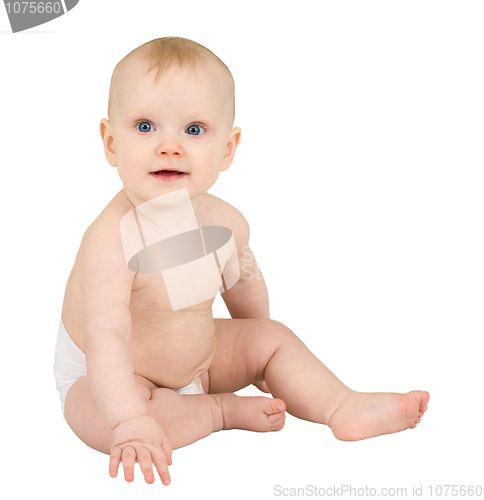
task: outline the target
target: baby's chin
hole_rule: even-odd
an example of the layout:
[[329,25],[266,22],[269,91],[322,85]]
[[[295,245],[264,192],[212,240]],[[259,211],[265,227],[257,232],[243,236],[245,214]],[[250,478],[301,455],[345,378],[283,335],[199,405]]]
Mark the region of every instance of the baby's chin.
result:
[[123,183],[123,190],[126,196],[134,207],[144,206],[148,209],[156,210],[167,209],[172,209],[179,206],[182,206],[190,200],[187,188],[179,188],[171,187],[160,190],[161,189],[144,189],[139,187],[133,187],[132,184],[128,186]]

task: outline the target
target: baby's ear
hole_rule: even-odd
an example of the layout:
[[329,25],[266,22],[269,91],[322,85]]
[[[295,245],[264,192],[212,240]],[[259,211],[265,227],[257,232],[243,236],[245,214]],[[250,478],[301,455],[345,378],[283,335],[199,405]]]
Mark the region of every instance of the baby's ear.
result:
[[110,124],[109,120],[103,118],[100,123],[100,134],[104,145],[105,155],[108,162],[111,166],[116,167],[116,164],[114,148],[114,142],[111,124]]
[[236,149],[240,143],[241,139],[241,130],[239,127],[235,127],[230,133],[229,135],[225,153],[224,157],[221,171],[227,170],[230,166],[232,164]]

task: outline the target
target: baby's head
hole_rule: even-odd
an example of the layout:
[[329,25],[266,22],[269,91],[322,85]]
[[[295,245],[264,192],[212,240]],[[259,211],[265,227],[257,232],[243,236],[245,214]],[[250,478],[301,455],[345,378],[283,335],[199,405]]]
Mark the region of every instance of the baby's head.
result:
[[[103,119],[100,126],[106,157],[110,165],[117,167],[126,195],[136,205],[172,191],[187,188],[191,199],[196,199],[214,184],[220,172],[230,167],[242,133],[239,128],[232,128],[234,119],[234,83],[231,73],[222,61],[210,51],[196,42],[178,37],[168,37],[154,40],[137,48],[120,61],[114,70],[109,94],[108,113],[109,120]],[[181,173],[167,174],[163,170],[174,170]]]

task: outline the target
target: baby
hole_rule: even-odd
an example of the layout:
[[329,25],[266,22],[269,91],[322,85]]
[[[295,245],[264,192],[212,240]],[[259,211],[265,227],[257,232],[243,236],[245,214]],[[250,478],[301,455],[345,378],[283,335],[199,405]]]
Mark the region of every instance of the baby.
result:
[[[101,121],[100,131],[108,164],[116,168],[124,186],[85,232],[66,287],[57,341],[54,368],[65,420],[85,444],[110,456],[109,473],[114,478],[122,461],[126,481],[132,481],[137,460],[148,484],[154,482],[153,463],[164,485],[171,483],[168,468],[172,463],[172,450],[188,445],[219,430],[236,428],[260,432],[277,431],[284,427],[285,410],[296,417],[329,426],[337,439],[351,442],[416,427],[426,410],[430,394],[418,390],[406,394],[353,392],[316,358],[290,329],[270,318],[267,288],[249,246],[249,225],[239,210],[207,192],[221,173],[231,166],[242,132],[234,123],[234,81],[228,68],[208,49],[188,39],[169,37],[151,41],[134,50],[117,65],[112,75],[107,118]],[[232,319],[213,319],[211,306],[219,289]],[[232,393],[251,384],[274,397],[238,397]]]

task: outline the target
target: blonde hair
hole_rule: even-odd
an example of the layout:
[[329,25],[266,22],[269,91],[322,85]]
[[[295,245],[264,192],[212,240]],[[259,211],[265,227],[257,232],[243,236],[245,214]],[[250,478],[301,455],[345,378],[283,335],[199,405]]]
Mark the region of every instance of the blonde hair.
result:
[[194,68],[199,65],[210,62],[215,62],[224,72],[226,76],[230,91],[230,97],[232,101],[232,124],[235,116],[235,86],[233,77],[228,67],[212,52],[201,44],[185,38],[179,37],[163,37],[148,42],[138,47],[124,57],[114,68],[111,80],[108,102],[108,117],[111,117],[112,101],[112,97],[114,89],[120,76],[125,68],[131,60],[140,58],[148,67],[147,74],[156,69],[156,74],[154,77],[154,83],[169,69],[175,66],[179,68]]

